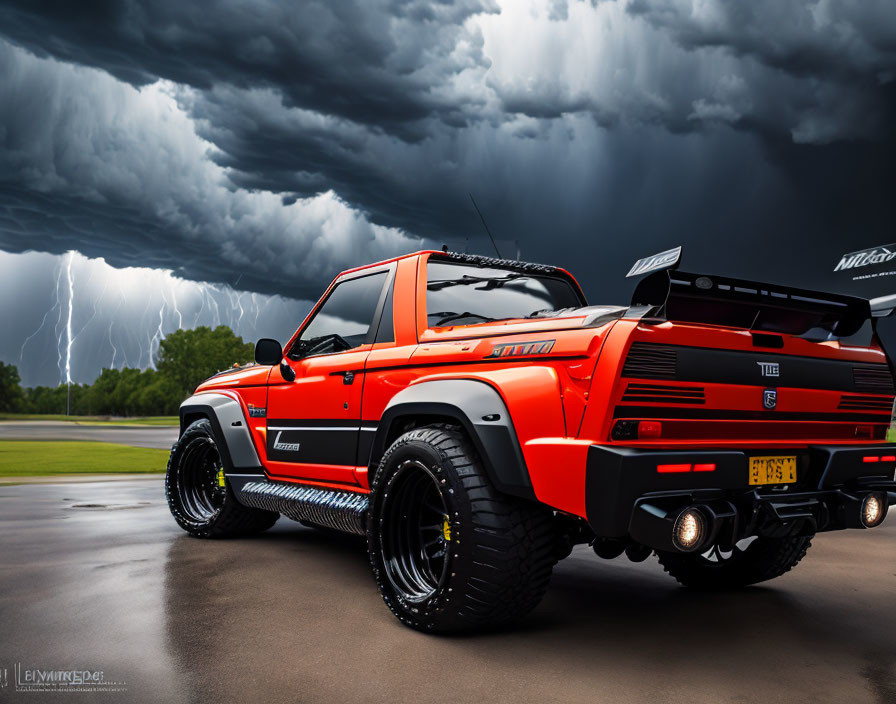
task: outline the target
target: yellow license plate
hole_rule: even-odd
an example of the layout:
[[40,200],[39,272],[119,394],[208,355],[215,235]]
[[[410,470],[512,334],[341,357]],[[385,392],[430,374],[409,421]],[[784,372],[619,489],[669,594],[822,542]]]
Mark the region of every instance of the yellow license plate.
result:
[[789,484],[796,482],[796,456],[762,456],[760,457],[751,457],[749,467],[749,485]]

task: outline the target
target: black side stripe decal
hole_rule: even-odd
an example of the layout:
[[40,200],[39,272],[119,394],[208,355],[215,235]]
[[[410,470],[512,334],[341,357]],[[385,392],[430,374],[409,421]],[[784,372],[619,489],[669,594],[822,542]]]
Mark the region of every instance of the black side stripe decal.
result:
[[270,460],[283,462],[356,466],[357,456],[368,457],[377,426],[367,421],[336,419],[267,419],[267,455]]

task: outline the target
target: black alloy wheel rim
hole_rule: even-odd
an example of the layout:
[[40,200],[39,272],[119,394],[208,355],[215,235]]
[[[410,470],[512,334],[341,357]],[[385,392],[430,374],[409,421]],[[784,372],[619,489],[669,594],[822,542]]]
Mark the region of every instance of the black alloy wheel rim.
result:
[[177,480],[177,496],[183,512],[190,520],[199,523],[205,523],[217,513],[223,505],[226,488],[219,486],[218,475],[222,465],[215,443],[209,438],[200,437],[189,441],[183,450],[178,467]]
[[389,485],[383,500],[380,518],[382,560],[387,579],[399,597],[408,602],[417,603],[430,599],[445,583],[449,559],[448,553],[451,529],[447,509],[438,481],[431,471],[418,461],[410,460],[401,464]]

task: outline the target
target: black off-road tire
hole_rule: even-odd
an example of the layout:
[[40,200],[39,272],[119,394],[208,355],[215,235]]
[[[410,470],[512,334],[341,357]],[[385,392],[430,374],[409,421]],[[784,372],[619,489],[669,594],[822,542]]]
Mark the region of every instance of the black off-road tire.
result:
[[208,419],[199,419],[191,424],[184,432],[171,452],[166,473],[165,492],[169,507],[177,523],[192,536],[206,538],[221,538],[251,535],[272,527],[279,517],[279,513],[244,506],[237,501],[228,482],[222,487],[218,485],[218,472],[222,466],[211,424]]
[[773,538],[758,537],[742,550],[735,549],[729,558],[713,561],[701,554],[688,554],[664,552],[657,552],[659,560],[665,571],[684,586],[702,590],[719,590],[739,588],[779,577],[795,567],[805,555],[811,544],[811,537],[795,537]]
[[[539,604],[548,586],[556,555],[556,539],[552,512],[545,506],[499,493],[492,485],[472,445],[456,427],[439,425],[412,430],[399,437],[382,457],[372,485],[370,519],[368,523],[368,550],[373,572],[385,603],[405,625],[426,632],[456,632],[506,623],[524,616]],[[413,521],[403,516],[415,514],[409,488],[413,480],[427,492],[426,499],[444,509],[446,517],[441,536],[444,558],[428,583],[432,592],[425,596],[403,589],[396,574],[395,546],[404,540]],[[396,504],[408,507],[404,513]],[[450,536],[445,540],[445,526]]]

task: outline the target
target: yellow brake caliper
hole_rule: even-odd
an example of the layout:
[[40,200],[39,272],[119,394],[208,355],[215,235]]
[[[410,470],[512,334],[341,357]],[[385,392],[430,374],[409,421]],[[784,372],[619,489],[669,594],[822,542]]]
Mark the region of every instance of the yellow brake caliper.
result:
[[446,542],[450,542],[451,538],[451,528],[449,518],[446,514],[443,518],[442,531],[442,536]]
[[218,487],[226,487],[225,481],[225,477],[223,467],[220,467],[217,472],[217,481]]

